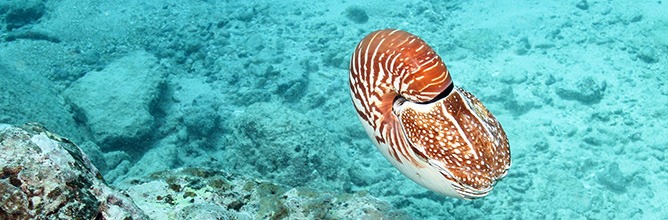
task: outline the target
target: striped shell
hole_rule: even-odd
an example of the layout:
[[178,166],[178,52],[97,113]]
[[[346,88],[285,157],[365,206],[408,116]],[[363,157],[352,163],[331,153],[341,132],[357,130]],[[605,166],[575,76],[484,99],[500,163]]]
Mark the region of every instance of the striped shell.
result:
[[420,38],[405,31],[388,29],[374,32],[363,38],[356,48],[351,59],[349,77],[351,96],[359,117],[369,136],[387,159],[406,176],[421,185],[437,193],[455,198],[472,199],[486,196],[497,181],[504,177],[511,164],[509,144],[506,136],[500,124],[481,102],[470,93],[453,84],[448,70],[434,50]]

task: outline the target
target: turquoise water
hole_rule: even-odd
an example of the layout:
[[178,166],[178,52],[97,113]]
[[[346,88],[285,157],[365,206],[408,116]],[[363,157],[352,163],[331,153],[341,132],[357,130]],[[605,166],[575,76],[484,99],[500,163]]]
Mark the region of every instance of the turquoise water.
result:
[[[0,123],[39,122],[80,144],[110,184],[127,178],[185,166],[206,166],[265,179],[292,186],[351,193],[364,190],[419,219],[668,219],[668,171],[667,72],[668,56],[668,3],[660,1],[410,1],[381,2],[329,1],[114,1],[70,0],[48,1],[0,1]],[[355,45],[370,32],[387,28],[403,29],[421,37],[436,50],[450,70],[454,83],[476,95],[501,122],[510,142],[513,165],[508,174],[487,197],[470,202],[439,196],[410,181],[387,162],[369,139],[357,119],[348,90],[348,64]]]

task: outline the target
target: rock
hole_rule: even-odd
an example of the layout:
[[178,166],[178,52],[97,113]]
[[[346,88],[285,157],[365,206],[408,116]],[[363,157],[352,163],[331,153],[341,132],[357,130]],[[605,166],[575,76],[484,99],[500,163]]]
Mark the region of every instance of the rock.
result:
[[587,10],[589,6],[587,1],[586,0],[582,0],[576,4],[576,7],[579,9],[583,10]]
[[638,51],[637,57],[646,63],[655,63],[659,61],[659,55],[653,47],[644,47]]
[[529,43],[529,39],[526,37],[521,37],[516,43],[515,49],[515,53],[518,55],[526,55],[531,49],[531,44]]
[[205,137],[210,135],[218,126],[220,119],[220,115],[217,113],[221,102],[217,97],[209,95],[199,95],[191,103],[185,104],[182,110],[183,115],[182,118],[184,124],[188,127],[189,133],[199,137]]
[[508,84],[521,84],[526,82],[528,78],[529,74],[527,70],[523,69],[521,68],[523,67],[514,67],[512,68],[505,68],[501,71],[499,73],[497,77],[501,82]]
[[631,19],[630,17],[629,21],[635,23],[633,22],[638,22],[642,20],[643,19],[643,15],[642,14],[638,12],[634,12],[631,16]]
[[142,143],[154,129],[154,118],[151,112],[155,101],[160,95],[165,78],[165,74],[160,69],[157,58],[147,52],[139,51],[130,54],[111,63],[101,71],[91,71],[73,83],[65,92],[66,97],[74,107],[76,118],[84,122],[89,126],[95,140],[103,151],[115,150],[122,146],[126,149],[141,148]]
[[[539,106],[539,105],[535,103],[540,103],[540,99],[539,101],[538,98],[531,94],[531,91],[523,89],[517,90],[519,92],[515,92],[514,86],[503,84],[497,87],[499,92],[494,92],[483,94],[483,97],[488,100],[499,101],[503,103],[504,108],[512,112],[517,115],[520,115],[530,111],[530,110]],[[520,88],[522,86],[517,86]]]
[[570,209],[560,209],[555,212],[555,217],[559,219],[565,219],[580,220],[584,220],[588,219],[584,217],[580,214]]
[[615,192],[621,193],[625,191],[629,181],[627,179],[623,174],[620,169],[618,163],[612,162],[607,165],[603,170],[597,173],[596,178],[599,184],[600,184]]
[[6,1],[0,2],[0,13],[4,13],[4,15],[0,21],[4,21],[6,30],[11,31],[15,29],[19,28],[36,21],[40,18],[45,14],[45,6],[43,1],[37,0],[16,0],[12,1]]
[[111,170],[110,170],[105,174],[104,175],[105,180],[113,184],[115,180],[124,176],[129,172],[129,170],[136,166],[128,160],[123,160],[115,167]]
[[344,13],[346,18],[358,24],[362,24],[367,22],[369,18],[365,10],[357,6],[351,6],[346,9]]
[[394,208],[388,203],[368,195],[364,192],[349,194],[288,187],[266,181],[228,173],[222,171],[203,168],[181,168],[174,170],[155,173],[145,177],[125,180],[120,184],[146,213],[153,219],[413,219],[408,214]]
[[292,74],[292,77],[282,77],[277,80],[277,84],[276,93],[282,97],[285,101],[290,102],[295,102],[297,101],[306,94],[308,81],[308,73],[301,71]]
[[0,219],[269,219],[414,219],[403,211],[393,208],[390,204],[369,195],[364,191],[352,194],[301,188],[293,188],[263,180],[206,168],[182,168],[155,173],[139,178],[128,178],[118,184],[124,191],[110,187],[105,183],[100,174],[77,145],[37,124],[29,124],[19,127],[0,124],[0,185]]
[[20,127],[10,126],[0,130],[0,187],[0,219],[149,219],[124,192],[107,186],[99,173],[79,147],[70,141],[51,132],[39,124],[27,124]]
[[576,100],[586,104],[592,104],[597,103],[603,98],[607,85],[605,81],[597,81],[590,77],[586,77],[577,79],[569,80],[564,80],[560,82],[556,88],[556,93],[562,98],[568,100]]
[[179,146],[166,139],[162,139],[161,141],[157,142],[148,150],[143,154],[139,160],[130,164],[128,160],[123,160],[119,165],[119,169],[106,174],[105,177],[111,183],[115,184],[129,177],[142,176],[148,175],[152,173],[171,169],[178,166],[179,160],[180,159],[177,153],[177,148]]

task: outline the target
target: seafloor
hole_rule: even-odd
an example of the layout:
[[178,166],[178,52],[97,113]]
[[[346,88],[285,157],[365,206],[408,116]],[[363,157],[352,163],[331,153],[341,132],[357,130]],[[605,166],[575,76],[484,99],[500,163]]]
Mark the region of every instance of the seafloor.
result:
[[[79,144],[109,184],[120,184],[123,180],[182,167],[206,167],[271,181],[288,186],[352,193],[365,191],[420,219],[665,219],[668,214],[668,56],[668,2],[623,0],[513,1],[285,1],[162,0],[158,1],[34,0],[0,0],[0,123],[15,124],[38,122]],[[444,60],[457,84],[479,97],[502,124],[510,142],[513,164],[508,174],[484,200],[464,201],[443,197],[418,186],[393,168],[374,147],[358,121],[348,93],[348,61],[357,42],[368,33],[383,28],[395,28],[412,32],[431,44]]]

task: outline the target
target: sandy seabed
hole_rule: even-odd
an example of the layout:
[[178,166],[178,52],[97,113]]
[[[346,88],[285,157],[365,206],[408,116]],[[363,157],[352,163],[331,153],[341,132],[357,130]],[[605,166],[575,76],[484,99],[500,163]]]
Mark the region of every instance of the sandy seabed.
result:
[[[117,183],[127,178],[180,167],[205,166],[267,179],[288,185],[347,192],[365,190],[420,219],[658,219],[668,217],[668,172],[666,164],[668,153],[668,74],[668,3],[653,1],[414,1],[381,2],[329,1],[324,2],[292,1],[229,2],[225,1],[122,1],[63,0],[57,1],[6,1],[0,5],[0,122],[13,124],[40,122],[81,145],[110,183]],[[502,124],[510,141],[513,164],[508,174],[484,200],[464,201],[443,197],[423,189],[400,174],[377,151],[359,123],[348,94],[348,59],[359,40],[371,31],[387,28],[403,29],[419,36],[433,47],[448,66],[455,83],[479,97]]]

